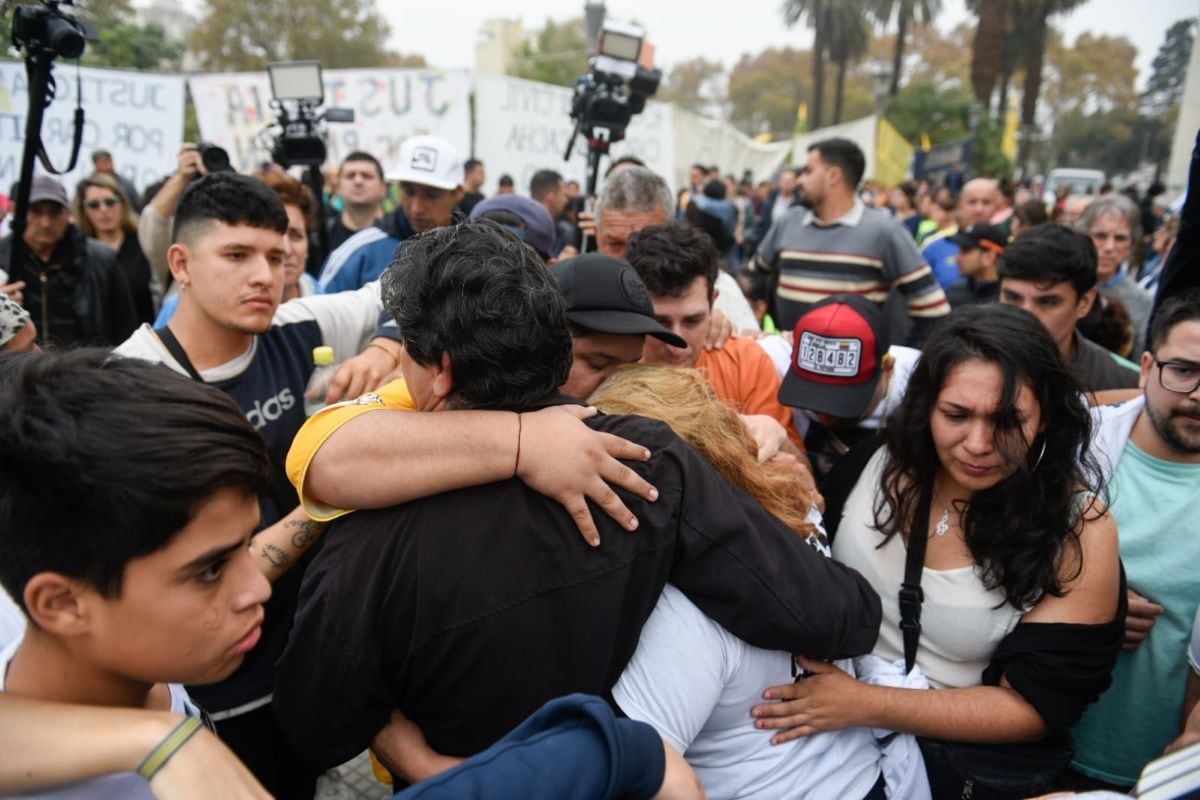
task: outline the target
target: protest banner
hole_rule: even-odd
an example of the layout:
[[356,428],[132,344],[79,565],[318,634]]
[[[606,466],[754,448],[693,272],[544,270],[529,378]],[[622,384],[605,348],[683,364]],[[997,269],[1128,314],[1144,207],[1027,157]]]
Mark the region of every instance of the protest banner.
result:
[[742,133],[728,122],[711,119],[676,108],[676,163],[673,178],[677,186],[687,186],[691,165],[719,166],[723,174],[732,175],[739,180],[747,170],[755,181],[772,178],[787,158],[792,149],[791,141],[768,143],[756,142]]
[[[361,149],[377,157],[387,168],[405,138],[418,134],[434,134],[449,140],[467,157],[470,151],[469,72],[459,71],[374,69],[327,70],[322,73],[325,90],[324,107],[343,107],[355,111],[354,123],[332,123],[327,126],[329,163],[338,163],[350,152]],[[188,81],[203,140],[226,148],[236,169],[245,172],[253,171],[263,162],[270,161],[271,138],[267,131],[276,118],[267,72],[211,74],[191,77]]]
[[798,135],[794,138],[793,163],[802,166],[806,163],[808,147],[817,142],[831,138],[845,138],[853,142],[862,150],[865,160],[864,180],[875,179],[877,174],[877,142],[879,116],[872,115],[855,120],[825,127]]
[[[503,174],[511,175],[518,192],[527,194],[530,179],[537,170],[552,169],[585,185],[588,143],[581,137],[576,141],[571,160],[567,162],[562,159],[575,127],[570,112],[573,89],[500,75],[477,75],[475,81],[475,156],[486,164],[488,179],[483,192],[494,194],[497,179]],[[669,182],[673,181],[675,159],[674,106],[649,100],[643,113],[634,117],[627,130],[625,140],[611,146],[612,159],[624,154],[636,155]],[[611,160],[606,158],[601,165],[601,178]]]
[[[99,148],[111,151],[116,169],[140,190],[177,169],[177,153],[182,142],[184,115],[184,79],[180,76],[80,67],[78,85],[75,67],[59,64],[53,70],[58,94],[45,112],[41,138],[55,168],[68,166],[73,138],[73,123],[77,95],[81,97],[85,118],[79,162],[72,172],[58,177],[71,192],[78,180],[92,173],[91,153]],[[29,97],[24,62],[0,62],[0,190],[5,191],[19,178]]]

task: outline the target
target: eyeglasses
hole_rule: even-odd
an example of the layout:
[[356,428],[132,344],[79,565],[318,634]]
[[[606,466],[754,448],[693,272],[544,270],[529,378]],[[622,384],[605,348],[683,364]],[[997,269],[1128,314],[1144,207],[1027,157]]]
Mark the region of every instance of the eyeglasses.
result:
[[1185,394],[1190,394],[1200,388],[1200,365],[1191,362],[1181,361],[1161,361],[1155,358],[1155,362],[1159,368],[1159,382],[1163,389],[1176,393]]
[[102,207],[109,208],[120,205],[122,201],[118,198],[114,197],[108,197],[108,198],[85,201],[83,204],[86,209],[91,210],[97,210]]

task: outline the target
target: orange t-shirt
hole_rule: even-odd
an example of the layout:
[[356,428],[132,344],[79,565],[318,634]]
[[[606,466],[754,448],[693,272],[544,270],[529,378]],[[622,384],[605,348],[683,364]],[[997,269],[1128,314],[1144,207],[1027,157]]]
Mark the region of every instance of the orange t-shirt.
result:
[[779,402],[778,397],[781,382],[772,359],[756,342],[747,338],[733,338],[726,341],[722,349],[701,352],[695,366],[703,372],[718,397],[734,406],[740,413],[748,415],[757,414],[770,416],[784,426],[790,440],[804,452],[804,443],[794,427],[791,410]]

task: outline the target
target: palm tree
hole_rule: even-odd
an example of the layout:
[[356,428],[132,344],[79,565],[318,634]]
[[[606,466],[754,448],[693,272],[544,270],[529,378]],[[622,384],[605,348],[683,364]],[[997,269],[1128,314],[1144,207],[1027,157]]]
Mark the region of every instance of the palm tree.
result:
[[1082,4],[1086,0],[1017,0],[1026,33],[1023,44],[1025,78],[1022,97],[1021,124],[1025,132],[1020,143],[1018,162],[1024,167],[1028,162],[1029,150],[1028,133],[1035,124],[1037,104],[1040,92],[1049,17],[1070,11]]
[[974,97],[986,113],[990,108],[991,100],[1002,65],[1004,40],[1006,31],[1005,14],[1008,0],[975,0],[967,5],[979,17],[973,48],[971,68],[971,83]]
[[808,126],[811,131],[821,127],[822,108],[824,97],[824,76],[825,60],[828,49],[827,33],[824,27],[829,15],[829,10],[839,5],[839,0],[785,0],[783,11],[785,25],[792,27],[802,20],[806,20],[807,26],[814,30],[813,61],[813,102],[810,104]]
[[897,29],[893,60],[893,65],[889,97],[895,97],[899,89],[903,65],[904,50],[909,26],[918,19],[927,25],[941,12],[942,0],[874,0],[873,16],[885,26],[895,12]]
[[845,78],[849,64],[859,59],[866,53],[870,42],[870,31],[862,5],[862,0],[844,0],[828,12],[829,18],[825,26],[828,36],[829,56],[836,62],[837,68],[833,124],[842,122]]

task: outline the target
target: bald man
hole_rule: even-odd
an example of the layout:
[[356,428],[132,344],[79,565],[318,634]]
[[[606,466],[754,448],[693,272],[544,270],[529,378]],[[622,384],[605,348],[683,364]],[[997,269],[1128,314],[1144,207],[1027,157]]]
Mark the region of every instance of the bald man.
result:
[[959,206],[958,211],[960,227],[964,228],[978,224],[988,224],[997,210],[999,201],[999,188],[996,180],[985,178],[975,178],[965,184],[959,198]]

